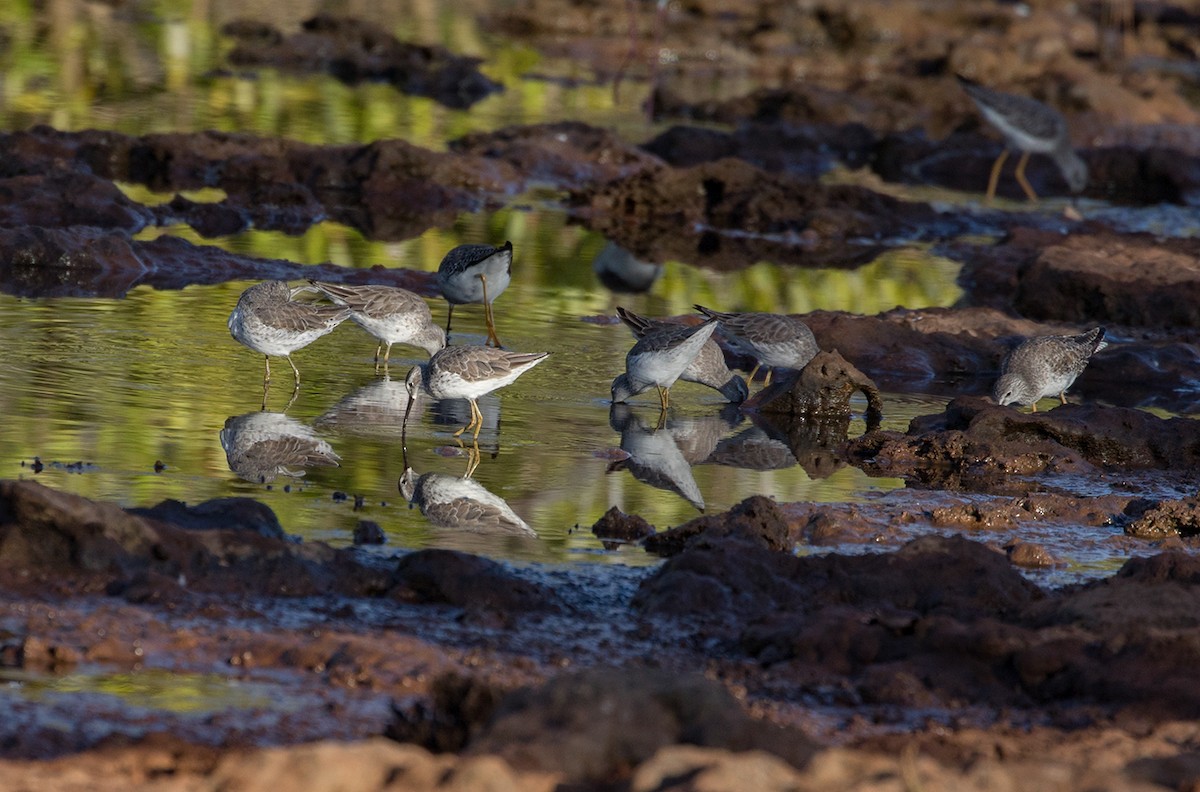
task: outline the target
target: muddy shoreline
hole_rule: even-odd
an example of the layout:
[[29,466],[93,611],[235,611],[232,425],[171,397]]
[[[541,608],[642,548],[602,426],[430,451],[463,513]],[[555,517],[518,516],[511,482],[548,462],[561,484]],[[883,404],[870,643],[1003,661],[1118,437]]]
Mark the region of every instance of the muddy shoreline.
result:
[[[541,189],[575,222],[642,258],[732,271],[766,259],[785,267],[858,267],[899,242],[927,244],[962,266],[963,300],[954,308],[804,315],[820,343],[881,389],[952,397],[945,411],[847,441],[844,426],[791,423],[747,405],[754,421],[815,478],[849,464],[907,486],[864,503],[778,503],[760,496],[670,529],[613,510],[590,528],[606,542],[635,542],[664,558],[656,567],[511,565],[452,550],[422,550],[386,556],[291,540],[271,510],[250,499],[118,508],[20,480],[0,480],[0,678],[43,694],[13,697],[0,734],[0,786],[9,789],[257,789],[262,787],[568,790],[764,789],[1194,789],[1200,782],[1200,698],[1192,670],[1200,659],[1200,508],[1194,490],[1200,431],[1189,417],[1198,404],[1200,244],[1194,231],[1138,228],[1139,212],[1169,205],[1186,217],[1200,194],[1200,114],[1180,69],[1200,51],[1195,14],[1163,4],[1136,4],[1128,25],[1112,27],[1104,4],[824,3],[798,10],[773,4],[669,6],[657,29],[651,9],[544,1],[473,11],[484,26],[540,52],[578,59],[604,80],[640,85],[665,132],[637,141],[583,122],[536,124],[462,136],[436,152],[393,138],[355,146],[325,146],[225,132],[132,135],[39,127],[0,135],[0,290],[24,297],[120,297],[139,284],[161,289],[259,278],[376,281],[436,295],[431,274],[395,269],[354,270],[248,257],[174,237],[138,238],[144,229],[185,224],[207,239],[256,228],[296,234],[331,219],[376,240],[402,240]],[[349,84],[376,79],[458,109],[500,89],[469,57],[397,40],[369,21],[324,15],[290,31],[248,17],[223,29],[236,44],[229,66],[330,74]],[[979,193],[1000,145],[954,82],[956,71],[1060,106],[1092,176],[1077,207],[1050,161],[1034,157],[1028,176],[1052,210],[895,197],[913,184]],[[1112,340],[1071,390],[1077,403],[1033,415],[993,405],[985,395],[1003,354],[1023,337],[1100,325]],[[57,687],[77,675],[125,685],[131,675],[161,672],[217,701],[227,689],[241,707],[174,709]],[[1062,587],[1044,582],[1066,565],[1036,539],[1085,526],[1111,528],[1097,543],[1130,557],[1119,569]],[[730,75],[771,87],[720,96],[711,87]],[[123,183],[176,195],[154,206],[127,197]],[[203,187],[221,191],[211,203],[180,195]],[[650,40],[674,57],[651,67]],[[1010,179],[1000,195],[1022,196]]]

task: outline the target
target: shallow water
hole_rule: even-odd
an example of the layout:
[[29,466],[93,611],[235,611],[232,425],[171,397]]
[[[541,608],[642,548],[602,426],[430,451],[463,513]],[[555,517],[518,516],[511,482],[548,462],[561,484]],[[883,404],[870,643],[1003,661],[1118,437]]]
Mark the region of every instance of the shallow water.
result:
[[[899,245],[857,270],[795,270],[763,262],[733,274],[701,271],[683,262],[662,262],[653,286],[644,294],[620,296],[603,287],[592,267],[607,241],[568,222],[549,197],[523,196],[501,211],[466,216],[408,241],[381,243],[329,222],[296,237],[257,231],[204,241],[188,228],[150,228],[141,237],[170,234],[252,255],[310,263],[435,269],[443,253],[461,242],[515,243],[514,283],[495,305],[500,336],[510,349],[551,352],[551,359],[503,391],[480,401],[487,419],[475,481],[536,532],[532,538],[442,526],[405,503],[397,488],[404,470],[462,476],[468,461],[450,434],[464,421],[465,404],[423,405],[401,446],[402,379],[415,351],[397,346],[388,379],[373,372],[374,341],[349,323],[296,355],[304,387],[271,429],[320,438],[341,458],[341,466],[312,468],[302,477],[242,478],[232,469],[221,439],[260,415],[262,360],[230,338],[225,321],[246,282],[163,292],[138,287],[122,299],[20,299],[0,293],[0,476],[33,478],[54,487],[130,506],[246,494],[266,501],[288,532],[345,546],[360,519],[379,523],[388,540],[376,553],[423,546],[453,546],[513,559],[651,562],[641,551],[605,548],[587,529],[611,506],[642,515],[661,529],[707,512],[718,512],[757,492],[786,501],[854,501],[902,487],[900,480],[871,478],[851,466],[811,473],[785,458],[778,469],[752,469],[745,452],[770,450],[770,438],[745,418],[726,412],[716,393],[688,383],[676,386],[668,425],[656,434],[657,409],[652,394],[611,416],[606,396],[632,339],[622,326],[605,321],[618,303],[649,316],[681,314],[698,302],[725,309],[801,312],[828,308],[870,314],[890,308],[952,305],[958,299],[957,266],[924,246]],[[232,72],[224,68],[225,41],[217,32],[239,9],[180,0],[158,3],[152,16],[66,0],[47,18],[33,3],[5,3],[0,19],[9,42],[0,128],[10,131],[45,122],[62,129],[105,128],[131,133],[220,129],[333,144],[398,137],[435,150],[462,134],[512,124],[577,119],[614,129],[630,140],[646,140],[658,132],[638,110],[646,86],[631,75],[620,100],[584,66],[495,41],[455,4],[386,2],[370,10],[402,39],[441,44],[457,52],[485,56],[485,70],[508,87],[465,112],[399,94],[386,85],[346,86],[328,77]],[[885,426],[902,430],[913,416],[939,411],[944,399],[920,394],[885,394]],[[658,460],[676,455],[691,463],[665,477],[623,457],[638,442],[660,444]],[[472,305],[458,311],[454,343],[482,342],[482,310]],[[283,411],[290,391],[287,363],[276,359],[268,410]],[[1131,228],[1187,227],[1187,218],[1155,220],[1153,211],[1124,213]],[[286,2],[276,4],[277,26],[291,29],[305,11]],[[146,203],[170,199],[132,184],[127,192]],[[445,316],[444,303],[431,301],[436,321]],[[739,92],[728,74],[719,90]],[[1105,557],[1082,562],[1108,568]]]

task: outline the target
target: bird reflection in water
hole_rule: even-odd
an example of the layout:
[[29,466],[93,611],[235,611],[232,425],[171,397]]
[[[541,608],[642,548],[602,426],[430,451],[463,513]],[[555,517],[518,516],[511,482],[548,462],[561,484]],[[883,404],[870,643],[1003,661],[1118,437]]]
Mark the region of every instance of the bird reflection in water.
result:
[[269,483],[280,475],[296,478],[303,477],[308,467],[336,467],[340,465],[340,459],[328,442],[318,437],[312,428],[281,413],[257,411],[228,418],[219,436],[230,470],[243,479],[257,483]]
[[506,501],[491,492],[471,477],[479,464],[480,454],[477,444],[467,448],[468,462],[466,471],[462,477],[438,473],[417,474],[407,463],[398,483],[399,491],[411,506],[417,506],[429,522],[439,528],[490,535],[536,538],[536,532],[510,508]]
[[607,471],[627,470],[638,480],[651,486],[678,494],[700,511],[704,511],[705,503],[692,472],[692,466],[708,459],[721,437],[740,422],[740,414],[736,407],[728,406],[718,415],[666,419],[662,415],[654,426],[649,425],[628,405],[615,403],[610,406],[609,421],[610,427],[621,434],[620,448],[628,454],[628,458],[612,463]]
[[[315,425],[321,427],[333,427],[340,432],[369,437],[398,437],[402,435],[402,424],[409,396],[404,380],[393,380],[386,376],[358,389],[343,398],[314,421]],[[420,420],[425,408],[424,400],[419,400],[413,407],[413,418]]]
[[609,241],[593,260],[592,268],[600,283],[610,291],[622,293],[643,293],[649,290],[664,270],[662,265],[648,262],[636,258],[629,250]]

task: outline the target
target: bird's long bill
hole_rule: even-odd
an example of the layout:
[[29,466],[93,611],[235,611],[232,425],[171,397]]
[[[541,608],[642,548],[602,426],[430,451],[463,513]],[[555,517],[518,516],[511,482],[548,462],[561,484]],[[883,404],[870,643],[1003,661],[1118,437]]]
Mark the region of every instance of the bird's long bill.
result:
[[406,432],[407,424],[411,410],[415,400],[414,396],[410,395],[407,403],[402,425],[402,448],[406,455]]

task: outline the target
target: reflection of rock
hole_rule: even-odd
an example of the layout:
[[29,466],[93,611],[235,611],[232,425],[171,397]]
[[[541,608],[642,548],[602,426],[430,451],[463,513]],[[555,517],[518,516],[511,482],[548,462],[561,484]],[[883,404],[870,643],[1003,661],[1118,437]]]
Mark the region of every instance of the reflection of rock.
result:
[[430,98],[448,107],[464,109],[503,87],[476,70],[480,59],[455,55],[439,47],[401,42],[385,30],[366,21],[323,14],[303,21],[302,30],[288,37],[262,24],[235,22],[225,26],[221,31],[239,41],[228,57],[235,66],[267,66],[293,72],[307,73],[325,71],[350,86],[365,81],[386,81],[402,92]]
[[849,416],[851,412],[849,401],[855,391],[861,391],[868,399],[867,424],[877,423],[881,415],[882,401],[877,387],[868,377],[847,361],[836,351],[820,352],[795,376],[780,381],[758,393],[747,406],[766,414],[808,417]]
[[410,504],[418,506],[425,517],[436,527],[489,534],[536,537],[536,532],[514,513],[507,503],[471,478],[435,473],[418,474],[411,468],[406,468],[399,482],[400,492]]
[[648,262],[638,259],[628,250],[610,241],[593,260],[593,270],[602,285],[612,291],[628,293],[641,293],[649,290],[662,272],[662,265]]
[[[613,404],[610,409],[609,420],[611,428],[621,433],[620,448],[629,454],[629,458],[610,464],[609,472],[626,469],[638,480],[655,487],[677,493],[698,509],[704,511],[704,500],[692,473],[691,465],[705,461],[715,448],[720,437],[736,424],[725,414],[714,416],[670,420],[661,428],[649,428],[626,404]],[[735,407],[731,414],[738,415]]]
[[[845,466],[846,462],[835,452],[838,446],[847,440],[850,420],[849,416],[838,416],[819,418],[789,417],[773,414],[750,413],[751,419],[763,436],[759,443],[759,454],[769,450],[768,441],[772,441],[786,449],[793,463],[799,464],[812,479],[825,478]],[[751,429],[744,434],[754,439]]]
[[228,418],[219,436],[230,469],[240,477],[249,481],[263,483],[272,481],[279,475],[302,477],[307,467],[338,467],[340,459],[328,442],[318,437],[310,427],[281,413],[258,411]]

